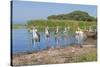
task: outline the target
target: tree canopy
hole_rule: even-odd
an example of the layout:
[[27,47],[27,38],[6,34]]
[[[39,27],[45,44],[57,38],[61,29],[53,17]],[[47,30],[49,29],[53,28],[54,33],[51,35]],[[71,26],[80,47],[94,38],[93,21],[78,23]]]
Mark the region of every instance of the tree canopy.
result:
[[95,18],[91,16],[86,12],[80,11],[73,11],[73,12],[66,14],[53,15],[47,17],[48,19],[52,19],[65,20],[71,20],[84,21],[96,21],[96,18]]

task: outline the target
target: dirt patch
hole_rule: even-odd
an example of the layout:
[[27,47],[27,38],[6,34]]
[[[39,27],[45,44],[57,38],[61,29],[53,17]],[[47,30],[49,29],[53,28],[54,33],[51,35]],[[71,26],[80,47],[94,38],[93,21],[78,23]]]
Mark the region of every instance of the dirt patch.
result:
[[19,65],[34,65],[37,64],[35,65],[40,64],[52,64],[63,63],[78,62],[79,60],[80,59],[75,59],[84,54],[95,53],[96,55],[96,48],[90,47],[85,47],[81,48],[73,46],[69,46],[71,47],[67,47],[62,49],[55,49],[51,50],[53,49],[42,51],[43,52],[34,53],[26,55],[15,56],[12,60],[13,60],[13,65],[16,65],[14,66]]

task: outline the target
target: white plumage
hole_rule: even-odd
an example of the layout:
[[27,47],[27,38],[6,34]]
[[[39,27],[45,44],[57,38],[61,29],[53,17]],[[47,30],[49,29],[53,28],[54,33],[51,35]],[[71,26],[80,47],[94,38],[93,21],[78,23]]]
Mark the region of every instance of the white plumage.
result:
[[49,38],[50,37],[49,28],[48,27],[49,26],[45,27],[45,32],[46,38]]
[[37,29],[33,29],[33,39],[38,39],[38,36],[36,32],[37,32]]
[[48,48],[48,43],[50,35],[48,26],[46,26],[45,29],[45,36],[47,48]]
[[79,45],[82,45],[84,41],[85,37],[85,33],[79,28],[78,29],[75,33],[76,34],[75,37]]
[[35,47],[35,43],[40,41],[40,35],[38,34],[37,29],[33,26],[32,34],[33,36],[34,45]]

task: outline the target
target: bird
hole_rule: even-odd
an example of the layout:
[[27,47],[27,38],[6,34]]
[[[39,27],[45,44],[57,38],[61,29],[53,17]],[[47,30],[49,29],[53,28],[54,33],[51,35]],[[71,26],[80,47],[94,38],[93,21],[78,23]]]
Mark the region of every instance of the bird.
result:
[[78,43],[78,46],[79,44],[82,49],[82,45],[84,41],[84,39],[85,35],[84,37],[85,33],[78,27],[76,32],[75,33],[75,37]]
[[48,43],[47,43],[50,37],[49,27],[47,25],[45,28],[45,38],[47,41],[46,40],[47,47],[48,49]]
[[91,28],[90,26],[88,31],[90,32],[93,32],[92,26]]
[[55,33],[55,42],[58,47],[59,45],[59,27],[57,25],[54,35]]
[[35,47],[37,42],[40,42],[40,34],[38,33],[36,28],[35,27],[34,25],[32,31],[32,38],[33,36],[32,40],[33,38],[34,47]]
[[68,34],[68,29],[69,28],[65,27],[63,32],[63,36],[65,41],[65,45],[67,40]]

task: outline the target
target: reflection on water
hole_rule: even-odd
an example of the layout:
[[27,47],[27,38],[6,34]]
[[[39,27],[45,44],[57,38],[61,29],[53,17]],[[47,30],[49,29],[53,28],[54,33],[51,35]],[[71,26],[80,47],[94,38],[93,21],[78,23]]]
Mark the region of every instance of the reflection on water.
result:
[[[57,46],[56,41],[55,43],[55,39],[54,32],[50,32],[50,36],[49,40],[46,40],[45,37],[44,32],[39,32],[40,36],[40,42],[36,43],[35,47],[34,44],[32,42],[32,34],[31,33],[26,30],[28,29],[15,29],[11,32],[13,33],[12,38],[12,46],[13,48],[12,49],[13,53],[20,52],[33,51],[38,50],[42,50],[47,48],[47,46],[50,48],[54,47],[53,48]],[[68,34],[71,34],[66,37],[65,38],[61,32],[60,33],[59,44],[57,44],[61,47],[64,47],[70,45],[71,44],[75,44],[76,42],[74,35],[75,34],[70,33]]]

